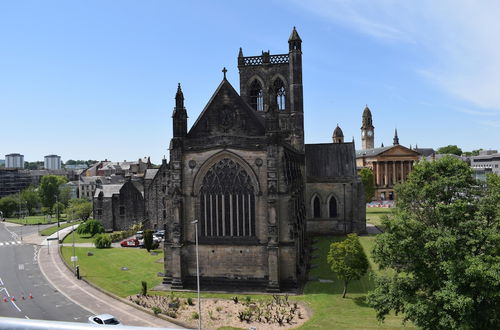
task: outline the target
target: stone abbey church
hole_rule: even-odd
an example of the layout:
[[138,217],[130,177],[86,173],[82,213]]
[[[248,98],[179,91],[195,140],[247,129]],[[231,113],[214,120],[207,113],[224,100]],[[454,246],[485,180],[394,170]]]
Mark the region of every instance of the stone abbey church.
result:
[[305,278],[308,259],[307,235],[358,232],[365,232],[365,208],[363,187],[357,175],[354,142],[344,142],[341,128],[335,129],[332,143],[305,144],[303,97],[301,39],[294,28],[288,41],[289,53],[273,55],[266,51],[259,56],[244,56],[241,48],[238,57],[238,66],[240,77],[239,94],[226,78],[225,69],[223,79],[196,121],[188,131],[187,124],[188,114],[180,84],[177,90],[172,118],[173,126],[169,161],[164,160],[160,168],[146,171],[144,192],[146,217],[152,228],[165,228],[165,277],[163,283],[173,289],[193,287],[196,279],[195,225],[198,229],[201,279],[202,288],[237,288],[252,287],[273,292],[299,287]]

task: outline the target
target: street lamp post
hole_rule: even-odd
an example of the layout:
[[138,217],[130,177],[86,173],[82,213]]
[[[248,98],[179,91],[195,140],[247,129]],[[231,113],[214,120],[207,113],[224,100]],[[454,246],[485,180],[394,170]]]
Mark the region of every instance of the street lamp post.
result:
[[199,260],[198,229],[198,220],[195,220],[190,223],[194,224],[195,228],[195,236],[196,256],[197,276],[197,285],[198,305],[198,329],[201,330],[202,328],[202,320],[201,309],[200,288],[200,277],[199,264]]
[[[57,226],[60,227],[59,220],[59,210],[58,199],[57,195],[55,196],[56,202],[56,212],[57,222]],[[59,230],[57,230],[57,242],[59,246]]]

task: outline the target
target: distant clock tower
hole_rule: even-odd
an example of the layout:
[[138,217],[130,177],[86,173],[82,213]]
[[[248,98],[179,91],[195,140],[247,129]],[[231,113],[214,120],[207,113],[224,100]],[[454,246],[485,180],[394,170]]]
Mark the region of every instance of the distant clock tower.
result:
[[367,105],[363,112],[362,118],[361,137],[362,145],[362,149],[370,149],[374,148],[374,127],[372,123],[372,115],[370,110]]

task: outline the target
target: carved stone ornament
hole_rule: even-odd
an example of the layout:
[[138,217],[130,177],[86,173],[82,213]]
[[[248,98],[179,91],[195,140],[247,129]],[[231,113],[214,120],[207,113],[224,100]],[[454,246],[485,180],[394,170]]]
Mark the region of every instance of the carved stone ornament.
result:
[[219,113],[219,120],[221,127],[227,129],[233,126],[235,121],[235,112],[231,110],[228,106],[224,106]]
[[188,165],[190,169],[194,169],[196,167],[197,163],[195,160],[189,160]]
[[255,164],[257,167],[261,167],[263,164],[263,160],[261,158],[257,158],[256,160],[255,158]]

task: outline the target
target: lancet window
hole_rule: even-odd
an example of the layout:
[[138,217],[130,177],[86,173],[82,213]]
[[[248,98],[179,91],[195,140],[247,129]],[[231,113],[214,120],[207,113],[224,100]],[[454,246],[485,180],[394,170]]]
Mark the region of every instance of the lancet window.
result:
[[320,218],[321,216],[321,205],[320,200],[318,196],[315,196],[313,199],[313,217],[316,218]]
[[250,87],[250,104],[254,109],[258,111],[264,111],[263,92],[262,87],[258,80],[257,79],[252,82],[252,83]]
[[276,97],[276,101],[278,108],[278,110],[282,110],[281,111],[286,109],[286,91],[285,86],[283,82],[280,78],[277,78],[274,83],[274,89]]
[[201,226],[200,236],[205,237],[221,238],[224,237],[250,237],[255,236],[255,190],[252,184],[250,176],[240,164],[228,158],[224,158],[213,166],[204,177],[200,191],[200,220]]
[[333,218],[337,216],[337,202],[334,196],[331,196],[329,202],[329,217],[332,218]]

